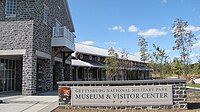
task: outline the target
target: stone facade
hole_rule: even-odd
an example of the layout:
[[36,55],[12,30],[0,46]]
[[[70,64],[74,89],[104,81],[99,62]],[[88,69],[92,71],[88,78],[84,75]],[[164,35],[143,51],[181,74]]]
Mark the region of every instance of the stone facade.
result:
[[[51,52],[51,47],[48,46],[51,46],[51,41],[53,28],[55,25],[57,19],[62,25],[63,26],[67,26],[67,17],[64,12],[64,5],[63,0],[49,0],[47,1],[43,0],[39,0],[35,3],[37,4],[35,10],[35,14],[38,16],[35,16],[34,21],[34,46],[37,50],[50,54]],[[43,11],[44,3],[49,9],[49,17],[47,25],[43,23]]]
[[30,95],[38,93],[36,92],[37,80],[36,81],[37,77],[37,57],[34,51],[26,51],[26,53],[27,54],[23,55],[23,68],[22,77],[23,75],[22,80],[22,93],[25,95]]
[[71,65],[65,65],[64,78],[64,80],[71,81],[73,80],[73,77],[71,71],[72,73],[71,68],[72,68]]
[[[49,63],[52,61],[48,58],[43,61],[44,66],[38,65],[37,61],[42,57],[37,57],[36,51],[38,51],[48,54],[46,55],[51,55],[52,51],[51,42],[53,28],[57,19],[63,26],[70,27],[71,24],[68,16],[70,16],[66,10],[68,10],[64,4],[67,3],[63,0],[47,0],[49,1],[43,0],[17,0],[16,17],[6,17],[5,12],[5,6],[6,0],[1,0],[0,3],[0,50],[10,50],[25,49],[26,53],[22,57],[22,79],[22,94],[27,95],[37,94],[38,83],[37,79],[38,75],[37,66],[44,68],[42,71],[45,78],[48,78],[41,84],[45,86],[41,90],[43,91],[53,90],[53,66]],[[44,3],[49,9],[48,23],[46,24],[43,23],[43,13]],[[61,52],[56,57],[62,57]],[[17,84],[21,84],[18,81]],[[61,67],[57,69],[62,69]],[[19,87],[15,89],[20,89]]]
[[51,64],[50,65],[50,60],[44,59],[38,59],[38,64],[37,73],[38,71],[37,76],[37,83],[38,81],[37,87],[38,85],[37,89],[40,91],[48,91],[53,89],[53,75],[52,71],[53,73],[52,69],[53,71]]
[[55,79],[54,77],[54,83],[56,83],[58,81],[62,81],[64,79],[63,76],[64,75],[62,69],[59,69],[63,67],[62,63],[58,62],[56,62],[54,66],[54,71],[53,69],[54,75]]
[[7,50],[22,49],[33,50],[33,21],[0,21],[0,50]]

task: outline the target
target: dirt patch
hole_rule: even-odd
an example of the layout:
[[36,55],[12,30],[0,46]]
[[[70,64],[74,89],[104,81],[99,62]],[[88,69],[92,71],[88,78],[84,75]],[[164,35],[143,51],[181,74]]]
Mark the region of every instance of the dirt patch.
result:
[[78,108],[80,109],[74,108],[67,108],[65,109],[60,107],[60,108],[55,109],[53,112],[200,112],[200,108],[198,111],[198,109],[190,110],[181,110],[183,109],[179,110],[172,109],[160,110],[131,110],[133,109],[129,110],[121,110],[107,109],[91,109],[87,108],[89,109],[83,108]]

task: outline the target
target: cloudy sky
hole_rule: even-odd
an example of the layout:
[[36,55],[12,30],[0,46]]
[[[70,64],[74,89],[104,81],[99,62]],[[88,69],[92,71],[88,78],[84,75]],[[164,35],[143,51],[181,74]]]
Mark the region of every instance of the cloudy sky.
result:
[[137,44],[139,35],[144,36],[147,40],[149,45],[148,47],[149,51],[153,51],[153,43],[159,46],[163,49],[172,57],[178,57],[178,51],[172,51],[172,47],[175,45],[174,40],[172,33],[172,26],[177,17],[189,22],[188,23],[189,25],[188,29],[193,31],[193,32],[198,38],[193,47],[191,55],[193,61],[200,59],[200,0],[68,0],[69,5],[72,17],[76,32],[75,33],[77,37],[76,42],[90,45],[102,48],[106,48],[113,47],[119,51],[123,49],[127,50],[130,54],[135,55],[139,55],[139,48]]

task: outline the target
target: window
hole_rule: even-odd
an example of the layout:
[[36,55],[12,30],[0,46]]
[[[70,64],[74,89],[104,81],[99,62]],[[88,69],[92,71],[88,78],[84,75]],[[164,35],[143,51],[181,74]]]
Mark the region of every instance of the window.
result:
[[55,29],[55,34],[56,36],[60,36],[61,34],[61,29],[60,31],[61,25],[61,24],[56,18]]
[[80,59],[83,59],[83,54],[80,54]]
[[43,23],[47,25],[48,21],[49,9],[44,3],[43,14]]
[[6,5],[5,12],[6,16],[11,17],[15,17],[16,15],[16,0],[6,0]]
[[92,60],[92,56],[89,56],[89,60]]
[[100,57],[97,57],[97,60],[100,61]]

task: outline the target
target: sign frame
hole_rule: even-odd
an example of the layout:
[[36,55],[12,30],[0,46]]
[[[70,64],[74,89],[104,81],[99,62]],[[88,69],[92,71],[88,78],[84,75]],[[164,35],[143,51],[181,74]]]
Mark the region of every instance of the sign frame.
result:
[[114,106],[118,107],[123,106],[146,106],[165,105],[173,105],[173,92],[172,85],[144,85],[140,86],[75,86],[71,87],[71,105],[74,106],[81,106],[100,107],[98,106],[105,107],[109,107]]

